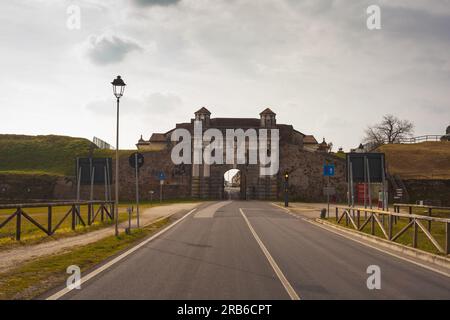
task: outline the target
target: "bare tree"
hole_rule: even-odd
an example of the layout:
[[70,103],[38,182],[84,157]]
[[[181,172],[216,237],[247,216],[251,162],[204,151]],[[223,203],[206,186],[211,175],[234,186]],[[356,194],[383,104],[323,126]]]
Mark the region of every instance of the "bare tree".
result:
[[389,144],[394,143],[399,143],[404,139],[412,136],[414,128],[414,124],[407,120],[402,120],[391,114],[386,114],[388,115],[384,115],[382,121],[376,125],[370,126],[365,130],[365,136],[363,140],[365,144],[370,144],[373,146],[378,146],[387,143]]

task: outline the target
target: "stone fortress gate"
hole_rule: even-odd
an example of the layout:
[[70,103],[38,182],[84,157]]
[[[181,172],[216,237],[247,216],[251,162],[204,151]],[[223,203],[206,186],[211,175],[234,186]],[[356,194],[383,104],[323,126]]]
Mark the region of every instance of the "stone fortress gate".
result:
[[[224,173],[231,169],[239,169],[240,179],[240,198],[247,200],[268,200],[281,199],[283,195],[283,172],[289,172],[289,192],[292,200],[315,201],[324,201],[323,188],[328,181],[322,176],[323,163],[332,163],[336,164],[336,176],[330,180],[330,184],[337,188],[336,200],[344,201],[346,196],[345,171],[345,160],[328,152],[328,146],[324,139],[322,143],[318,143],[314,136],[304,134],[294,129],[292,125],[284,124],[277,124],[276,115],[271,109],[267,108],[259,114],[260,118],[211,118],[211,112],[203,106],[189,122],[176,124],[175,128],[165,133],[153,133],[148,141],[141,137],[136,146],[145,158],[145,162],[140,171],[140,191],[142,199],[148,199],[151,191],[154,199],[159,199],[160,183],[158,177],[160,172],[164,172],[166,179],[163,186],[163,198],[180,198],[223,199],[227,196],[224,191]],[[171,159],[171,151],[177,142],[171,142],[171,135],[174,130],[180,128],[187,129],[194,138],[194,120],[201,120],[203,132],[210,128],[219,129],[223,134],[225,142],[226,129],[253,129],[257,132],[261,129],[278,129],[280,138],[279,153],[279,170],[277,174],[272,176],[259,176],[259,164],[248,164],[248,151],[246,164],[214,164],[185,164],[175,165]],[[120,198],[132,200],[134,196],[134,172],[127,163],[128,159],[124,157],[121,161],[120,184]]]

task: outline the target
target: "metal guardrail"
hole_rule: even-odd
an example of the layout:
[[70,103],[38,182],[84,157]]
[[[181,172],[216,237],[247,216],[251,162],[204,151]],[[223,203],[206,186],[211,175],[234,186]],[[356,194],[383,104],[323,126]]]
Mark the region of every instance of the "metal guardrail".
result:
[[413,143],[417,143],[429,141],[440,141],[442,135],[424,135],[415,137],[408,138],[404,138],[399,141],[401,143],[409,144]]
[[[77,220],[84,226],[87,226],[81,215],[81,207],[86,205],[88,210],[87,225],[91,225],[100,214],[101,221],[104,221],[105,215],[111,220],[113,221],[114,203],[113,201],[79,201],[77,202],[62,202],[40,203],[16,204],[0,204],[0,209],[17,209],[0,224],[0,229],[1,229],[16,217],[16,226],[15,239],[20,242],[22,230],[22,218],[24,218],[30,222],[43,232],[49,236],[55,233],[55,232],[70,215],[71,217],[71,226],[72,230],[76,230]],[[47,227],[38,222],[28,213],[24,210],[31,208],[46,208],[47,214]],[[52,221],[53,213],[53,207],[70,206],[69,210],[64,215],[58,223],[53,227]],[[95,206],[99,206],[95,211]]]
[[[417,249],[417,238],[418,230],[421,229],[426,236],[436,248],[440,252],[446,254],[450,254],[450,219],[444,218],[412,214],[408,214],[397,212],[393,212],[367,208],[336,206],[336,221],[339,224],[345,216],[346,227],[350,225],[356,230],[361,231],[370,223],[370,231],[373,236],[375,233],[375,225],[377,224],[380,228],[383,234],[386,239],[394,242],[409,229],[413,228],[413,247]],[[431,222],[445,223],[445,245],[443,248],[431,233]],[[395,235],[392,231],[394,226],[400,218],[408,218],[409,222],[399,231]],[[423,225],[422,221],[428,222],[428,228]],[[364,213],[364,219],[361,224],[361,213]],[[385,226],[385,217],[388,217],[387,226]],[[339,210],[343,211],[339,216]]]

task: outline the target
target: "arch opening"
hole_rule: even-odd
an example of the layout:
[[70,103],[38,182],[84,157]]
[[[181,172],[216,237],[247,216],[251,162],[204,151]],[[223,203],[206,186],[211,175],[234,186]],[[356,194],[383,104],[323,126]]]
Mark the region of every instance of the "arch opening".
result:
[[223,194],[225,199],[233,200],[237,200],[241,199],[241,193],[243,183],[243,179],[241,171],[238,169],[230,169],[224,173],[223,178],[224,183],[223,188],[224,188],[224,192]]

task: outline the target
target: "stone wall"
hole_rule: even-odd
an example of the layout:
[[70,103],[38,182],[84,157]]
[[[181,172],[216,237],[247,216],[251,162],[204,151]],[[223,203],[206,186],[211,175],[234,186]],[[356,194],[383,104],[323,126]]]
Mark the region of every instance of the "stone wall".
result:
[[[144,157],[144,164],[139,170],[139,196],[141,200],[150,200],[151,196],[150,191],[154,191],[152,198],[159,199],[160,195],[160,183],[158,176],[161,171],[165,172],[166,179],[162,188],[163,198],[179,199],[190,197],[191,183],[191,170],[190,166],[177,166],[173,164],[168,149],[159,151],[141,152]],[[135,195],[136,185],[135,170],[129,164],[127,155],[120,157],[119,194],[120,201],[135,201]],[[94,189],[94,199],[105,199],[105,189],[104,185],[96,185]],[[90,195],[90,186],[86,185],[81,187],[81,199],[89,199]],[[114,158],[112,167],[113,175],[111,190],[113,200],[115,193],[114,185],[115,177],[115,161]]]
[[434,202],[434,204],[439,204],[443,206],[450,206],[450,180],[403,180],[404,183],[408,191],[410,199],[409,203],[414,203],[421,200],[430,200]]
[[323,166],[326,162],[335,164],[335,176],[330,178],[330,185],[336,188],[336,196],[332,197],[333,201],[346,202],[347,185],[345,181],[345,160],[327,153],[311,152],[303,150],[299,146],[285,144],[280,147],[280,169],[278,194],[278,198],[282,199],[284,190],[283,185],[284,182],[283,175],[286,170],[289,174],[289,194],[290,200],[323,202],[327,200],[323,193],[323,187],[327,185],[328,178],[323,176]]
[[[72,187],[72,183],[63,177],[51,175],[39,174],[0,174],[0,202],[25,202],[43,200],[51,200],[56,198],[61,199],[70,199],[74,195]],[[61,197],[55,195],[56,190],[61,190]]]

